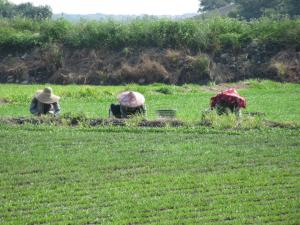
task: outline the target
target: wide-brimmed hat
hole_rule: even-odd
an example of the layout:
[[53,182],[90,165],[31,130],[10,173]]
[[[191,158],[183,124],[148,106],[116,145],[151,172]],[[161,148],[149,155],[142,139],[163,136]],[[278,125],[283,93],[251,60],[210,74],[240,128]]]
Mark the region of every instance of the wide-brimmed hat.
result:
[[145,100],[144,96],[140,93],[132,91],[125,91],[127,92],[122,92],[118,97],[118,98],[120,105],[128,107],[133,107],[131,108],[138,107],[144,105],[145,101]]
[[38,90],[35,95],[35,98],[39,101],[45,104],[51,104],[57,102],[60,98],[60,97],[53,94],[53,91],[51,87],[47,87],[42,90]]

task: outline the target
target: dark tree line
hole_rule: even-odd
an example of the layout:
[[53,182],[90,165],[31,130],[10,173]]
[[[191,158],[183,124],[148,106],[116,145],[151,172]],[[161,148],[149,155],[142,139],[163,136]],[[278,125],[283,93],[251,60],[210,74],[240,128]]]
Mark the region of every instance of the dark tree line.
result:
[[53,17],[52,16],[52,11],[50,7],[48,6],[35,6],[31,3],[24,3],[16,5],[6,0],[0,0],[0,17],[9,18],[20,17],[24,17],[28,18],[41,20],[49,18]]
[[258,18],[262,16],[269,15],[288,15],[292,17],[300,15],[300,0],[200,0],[200,7],[199,11],[205,12],[211,10],[217,9],[226,5],[234,3],[236,6],[236,11],[231,13],[231,16],[240,17],[245,19]]
[[203,12],[207,11],[217,9],[221,7],[225,6],[233,2],[233,0],[199,0],[200,2],[200,7],[201,5],[200,11],[205,11]]

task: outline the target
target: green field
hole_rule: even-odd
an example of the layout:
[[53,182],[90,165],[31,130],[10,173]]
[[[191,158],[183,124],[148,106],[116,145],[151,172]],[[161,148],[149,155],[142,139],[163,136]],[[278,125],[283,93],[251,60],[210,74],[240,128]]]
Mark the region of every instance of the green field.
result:
[[[193,85],[173,86],[157,84],[146,86],[142,86],[131,84],[124,86],[88,86],[70,85],[66,86],[58,85],[51,85],[56,95],[61,95],[61,105],[63,114],[68,112],[83,113],[88,117],[97,118],[107,118],[109,105],[116,102],[118,93],[125,90],[133,90],[141,92],[145,95],[149,119],[155,119],[157,115],[155,111],[159,109],[176,109],[178,118],[184,121],[188,121],[195,122],[200,120],[202,112],[209,108],[210,97],[214,96],[216,92],[213,90],[225,88],[224,86],[205,86]],[[266,114],[266,119],[277,121],[287,121],[291,122],[300,121],[300,84],[295,84],[279,83],[268,81],[259,82],[250,80],[244,84],[245,88],[239,89],[239,93],[246,97],[248,106],[246,111],[253,112],[261,112]],[[0,99],[5,99],[11,102],[11,104],[4,104],[0,105],[0,117],[19,116],[30,116],[29,110],[30,101],[36,90],[41,89],[46,85],[32,85],[0,84]],[[226,87],[238,85],[236,84],[227,84]]]
[[[255,129],[219,129],[202,126],[185,126],[178,128],[152,128],[99,126],[94,128],[45,125],[15,125],[0,122],[0,224],[168,224],[300,224],[300,127],[288,128],[259,127]],[[83,113],[92,118],[106,118],[109,104],[115,101],[117,93],[126,89],[133,89],[144,93],[149,111],[148,119],[156,119],[155,110],[162,108],[173,108],[177,109],[179,119],[195,124],[200,120],[201,112],[208,108],[209,99],[220,86],[199,86],[195,85],[171,86],[157,84],[149,86],[130,85],[126,86],[52,86],[55,92],[62,97],[61,103],[64,113],[70,112]],[[300,118],[300,85],[278,83],[267,81],[248,81],[239,92],[248,99],[248,112],[262,112],[266,114],[265,119],[285,123],[299,124]],[[0,117],[29,117],[28,106],[33,93],[45,85],[0,85]]]
[[299,167],[300,147],[299,130],[276,129],[240,132],[189,131],[181,128],[176,131],[145,129],[130,129],[125,132],[121,128],[109,129],[77,129],[50,127],[16,127],[0,126],[0,180],[1,184],[0,199],[0,224],[7,224],[296,224],[300,224],[299,206]]

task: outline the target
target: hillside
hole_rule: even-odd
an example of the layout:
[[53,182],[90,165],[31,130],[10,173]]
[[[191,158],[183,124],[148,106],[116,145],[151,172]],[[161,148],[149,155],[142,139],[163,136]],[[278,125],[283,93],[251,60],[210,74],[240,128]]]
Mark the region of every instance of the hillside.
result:
[[198,15],[199,14],[192,13],[180,15],[162,15],[156,16],[150,15],[144,14],[146,15],[123,15],[105,14],[101,13],[91,14],[68,14],[65,13],[61,14],[54,14],[52,18],[55,20],[58,19],[63,18],[69,21],[74,22],[78,22],[82,19],[87,20],[108,20],[123,21],[127,21],[137,19],[147,18],[160,19],[177,19],[175,20],[181,19],[185,19],[194,17]]

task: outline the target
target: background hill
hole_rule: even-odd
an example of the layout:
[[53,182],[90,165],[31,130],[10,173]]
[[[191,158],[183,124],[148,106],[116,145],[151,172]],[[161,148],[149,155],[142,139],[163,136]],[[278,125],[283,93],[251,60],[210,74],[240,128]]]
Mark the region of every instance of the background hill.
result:
[[186,14],[180,15],[162,15],[158,16],[148,15],[114,15],[98,13],[94,14],[68,14],[62,13],[64,14],[54,14],[51,18],[56,19],[63,18],[70,21],[77,22],[81,20],[81,19],[88,20],[110,20],[123,21],[127,21],[135,19],[147,18],[158,19],[177,19],[175,20],[191,18],[196,16],[199,14],[193,13]]

